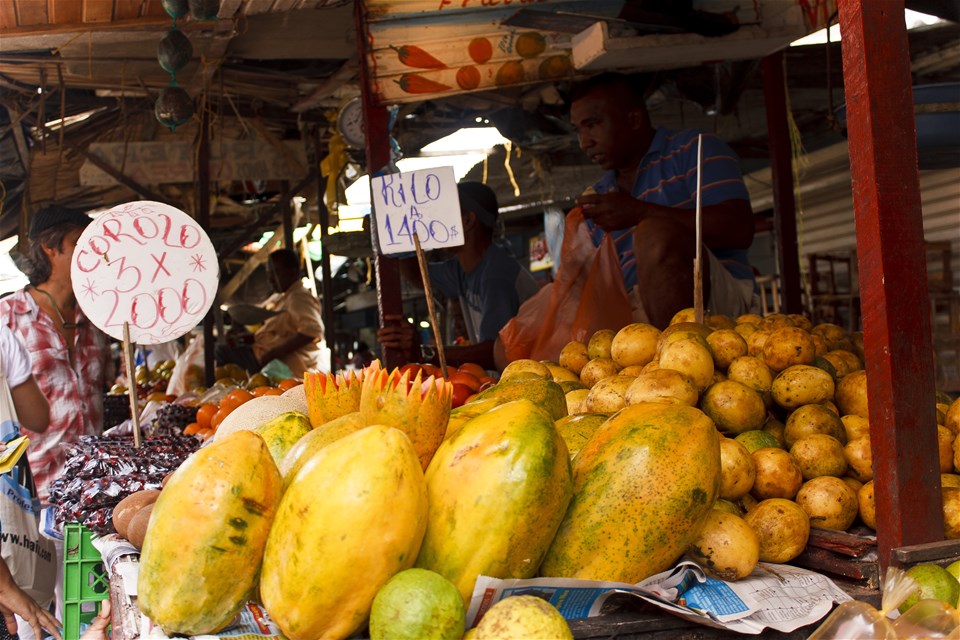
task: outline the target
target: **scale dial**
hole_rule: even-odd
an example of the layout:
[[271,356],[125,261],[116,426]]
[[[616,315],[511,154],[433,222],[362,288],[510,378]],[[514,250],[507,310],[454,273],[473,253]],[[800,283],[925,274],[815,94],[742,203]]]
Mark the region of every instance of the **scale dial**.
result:
[[363,149],[365,145],[365,130],[363,116],[362,102],[360,97],[354,97],[347,101],[340,110],[337,117],[337,128],[342,138],[348,147],[356,149]]

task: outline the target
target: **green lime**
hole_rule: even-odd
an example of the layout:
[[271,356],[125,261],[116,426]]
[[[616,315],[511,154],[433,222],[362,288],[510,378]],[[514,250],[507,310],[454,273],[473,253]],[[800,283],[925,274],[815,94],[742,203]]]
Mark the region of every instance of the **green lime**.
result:
[[947,566],[946,569],[956,579],[960,582],[960,559]]
[[392,577],[378,592],[373,601],[370,617],[369,628],[371,640],[395,639],[400,640],[458,640],[463,636],[465,624],[465,610],[463,600],[456,586],[441,575],[425,569],[413,568],[401,572]]
[[774,435],[762,430],[750,430],[739,434],[734,439],[745,447],[751,454],[758,449],[763,448],[776,448],[781,449],[783,448]]
[[900,614],[904,613],[920,600],[930,598],[939,600],[955,608],[960,598],[960,584],[954,574],[940,566],[933,564],[925,563],[912,566],[905,573],[916,581],[919,586],[899,607]]

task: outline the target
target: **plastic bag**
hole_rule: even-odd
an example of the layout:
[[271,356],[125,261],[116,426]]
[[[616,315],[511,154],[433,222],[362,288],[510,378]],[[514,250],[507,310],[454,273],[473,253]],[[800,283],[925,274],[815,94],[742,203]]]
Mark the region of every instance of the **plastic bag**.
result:
[[188,391],[203,385],[204,381],[204,340],[202,334],[198,334],[190,343],[188,347],[177,358],[166,391],[168,395],[178,396]]
[[897,608],[918,586],[915,580],[897,568],[888,568],[884,582],[881,607],[879,611],[867,603],[855,600],[842,603],[831,613],[814,633],[809,636],[809,640],[896,640],[898,636],[891,621],[887,619],[887,614]]
[[939,600],[933,599],[924,599],[919,601],[893,622],[892,626],[899,640],[906,640],[934,638],[960,638],[960,611]]
[[570,212],[566,218],[560,265],[555,280],[522,304],[516,315],[499,333],[508,362],[526,357],[538,360],[554,359],[568,342],[575,340],[586,343],[594,332],[601,329],[617,330],[633,322],[631,304],[622,277],[616,249],[610,235],[605,235],[599,247],[595,247],[583,218],[582,210],[578,207]]

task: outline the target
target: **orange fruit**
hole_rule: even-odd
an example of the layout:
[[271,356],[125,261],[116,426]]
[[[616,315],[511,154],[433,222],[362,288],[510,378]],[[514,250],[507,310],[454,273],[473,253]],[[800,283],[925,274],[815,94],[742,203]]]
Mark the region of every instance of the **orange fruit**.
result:
[[208,430],[203,430],[197,433],[205,441],[215,434],[215,429],[206,429]]
[[220,423],[221,423],[231,411],[221,408],[214,415],[211,420],[209,430],[214,431],[218,428]]
[[417,373],[421,373],[422,369],[421,365],[414,363],[409,363],[399,368],[400,375],[401,374],[409,372],[409,379],[412,379],[416,377]]
[[471,374],[478,379],[481,379],[487,376],[486,370],[478,364],[474,363],[463,363],[458,369],[458,371]]
[[461,384],[470,388],[472,392],[478,391],[482,383],[477,378],[471,374],[459,371],[455,371],[450,373],[449,374],[447,380],[452,383],[457,384]]
[[200,429],[205,429],[210,428],[212,416],[218,411],[217,405],[206,403],[200,406],[197,412],[196,421]]
[[200,425],[196,422],[191,422],[185,426],[182,432],[183,435],[193,435],[199,432],[201,429]]
[[485,37],[477,37],[472,39],[468,46],[468,51],[472,60],[479,64],[486,63],[492,56],[493,52],[491,42]]
[[251,392],[244,389],[235,389],[225,395],[220,402],[220,410],[228,413],[232,411],[237,407],[253,398],[254,396]]
[[255,397],[265,396],[282,395],[283,390],[277,387],[267,386],[259,386],[252,389],[251,390],[252,395]]
[[[428,377],[432,375],[436,377],[440,377],[441,371],[439,367],[429,363],[424,363],[419,365],[421,369],[422,373],[422,379],[426,379]],[[413,373],[410,378],[413,379]]]
[[457,83],[460,88],[466,90],[471,90],[476,88],[479,86],[481,79],[481,75],[478,69],[475,66],[467,65],[462,67],[457,71],[456,78]]
[[301,383],[300,381],[294,378],[289,378],[281,381],[277,386],[281,391],[286,391],[290,389],[300,385]]
[[460,383],[453,383],[452,404],[453,407],[458,407],[464,404],[469,397],[475,393],[470,387]]
[[516,40],[514,45],[516,53],[523,58],[535,58],[545,51],[546,47],[546,41],[542,34],[538,32],[526,32],[519,35]]

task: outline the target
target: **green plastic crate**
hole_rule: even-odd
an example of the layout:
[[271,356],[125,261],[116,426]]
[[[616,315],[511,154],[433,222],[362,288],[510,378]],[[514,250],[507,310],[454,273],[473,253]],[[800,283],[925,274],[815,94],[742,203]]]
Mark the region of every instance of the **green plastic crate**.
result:
[[99,611],[100,602],[109,598],[109,577],[105,569],[99,552],[91,542],[92,534],[80,523],[67,523],[65,527],[64,552],[64,583],[63,640],[78,640],[81,624],[90,624]]

